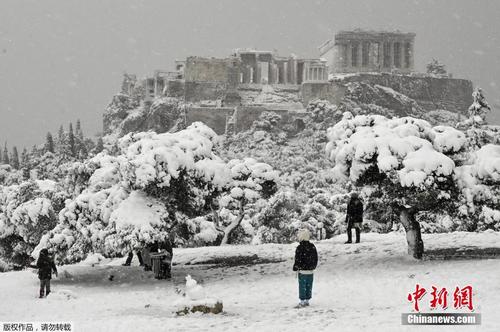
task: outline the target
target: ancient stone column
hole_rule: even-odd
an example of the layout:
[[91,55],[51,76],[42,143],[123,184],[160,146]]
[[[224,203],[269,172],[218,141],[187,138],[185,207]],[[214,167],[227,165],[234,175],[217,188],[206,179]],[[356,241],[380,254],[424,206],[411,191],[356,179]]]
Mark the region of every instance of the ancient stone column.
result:
[[404,69],[405,67],[405,48],[405,42],[402,40],[399,41],[400,47],[400,55],[399,53],[400,59],[400,68]]
[[290,62],[292,63],[291,74],[291,82],[293,82],[293,84],[297,84],[298,82],[298,64],[296,59],[295,58]]
[[346,65],[345,69],[348,69],[352,67],[352,46],[351,42],[348,42],[346,45]]
[[391,41],[389,41],[389,58],[390,56],[389,63],[389,69],[392,69],[394,66],[394,43],[391,39]]
[[409,65],[409,69],[412,70],[413,70],[414,66],[414,43],[412,42],[410,42],[410,46],[409,47],[410,51],[409,54],[410,52],[409,60],[410,58]]
[[357,67],[360,68],[362,67],[362,41],[358,42],[358,46],[357,59]]
[[283,65],[283,82],[284,84],[288,84],[288,64],[286,61]]

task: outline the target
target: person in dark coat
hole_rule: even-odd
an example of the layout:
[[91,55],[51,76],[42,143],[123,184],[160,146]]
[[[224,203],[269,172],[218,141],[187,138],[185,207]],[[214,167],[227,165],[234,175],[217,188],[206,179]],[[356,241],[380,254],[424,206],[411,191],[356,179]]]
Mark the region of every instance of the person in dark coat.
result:
[[352,193],[347,208],[346,220],[347,224],[347,232],[348,240],[344,243],[352,243],[352,228],[355,228],[356,238],[356,243],[360,242],[361,227],[363,219],[363,204],[357,193]]
[[40,251],[36,266],[39,270],[38,272],[38,276],[40,280],[40,284],[39,297],[42,298],[49,295],[50,291],[50,283],[52,276],[53,271],[57,277],[58,274],[57,269],[55,264],[53,260],[50,256],[48,250],[45,248]]
[[[121,265],[126,266],[130,266],[133,258],[133,251],[130,251],[128,255],[125,263]],[[141,252],[142,251],[137,250],[136,253],[137,257],[139,261],[139,265],[141,266],[145,265],[143,263]]]
[[303,229],[298,232],[299,245],[296,249],[293,270],[298,272],[299,294],[300,304],[296,307],[304,307],[309,305],[309,301],[312,296],[313,274],[318,262],[318,257],[316,247],[310,241],[310,234],[307,229]]

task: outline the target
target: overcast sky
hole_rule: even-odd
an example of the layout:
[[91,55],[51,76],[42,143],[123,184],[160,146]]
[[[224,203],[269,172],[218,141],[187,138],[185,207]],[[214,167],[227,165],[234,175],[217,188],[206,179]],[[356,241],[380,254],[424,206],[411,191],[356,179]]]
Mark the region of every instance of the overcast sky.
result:
[[487,100],[495,106],[495,122],[500,124],[500,0],[450,0],[446,1],[416,0],[317,1],[271,0],[164,0],[160,1],[48,0],[0,0],[0,143],[7,141],[9,146],[16,145],[20,148],[43,142],[47,131],[55,133],[61,123],[65,126],[79,118],[87,136],[102,131],[102,112],[114,93],[119,91],[122,75],[125,71],[143,76],[151,73],[156,69],[173,69],[173,61],[190,55],[213,56],[226,56],[235,48],[251,47],[277,51],[284,55],[292,53],[302,56],[318,56],[317,47],[339,30],[356,28],[394,30],[416,33],[416,69],[423,71],[426,64],[434,57],[439,59],[455,77],[468,78],[485,90]]

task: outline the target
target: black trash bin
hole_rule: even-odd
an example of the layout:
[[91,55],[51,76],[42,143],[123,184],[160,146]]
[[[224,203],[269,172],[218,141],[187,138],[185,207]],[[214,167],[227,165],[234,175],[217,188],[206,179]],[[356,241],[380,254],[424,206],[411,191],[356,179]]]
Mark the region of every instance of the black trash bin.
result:
[[170,268],[171,270],[171,256],[167,251],[162,253],[151,253],[150,255],[154,277],[157,279],[166,279],[171,277]]

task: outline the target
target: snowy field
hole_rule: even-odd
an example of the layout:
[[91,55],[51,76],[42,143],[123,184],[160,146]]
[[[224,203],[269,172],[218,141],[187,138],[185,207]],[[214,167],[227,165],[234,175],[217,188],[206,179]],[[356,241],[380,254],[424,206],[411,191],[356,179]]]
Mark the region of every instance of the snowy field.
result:
[[[500,259],[444,259],[439,249],[461,247],[452,254],[458,256],[461,251],[476,248],[491,248],[492,252],[500,252],[500,232],[429,234],[423,236],[428,255],[420,262],[407,256],[404,234],[363,234],[361,244],[344,245],[344,235],[316,243],[320,259],[314,282],[312,305],[303,309],[293,309],[298,301],[296,275],[291,269],[295,245],[230,246],[174,250],[173,281],[160,281],[153,279],[150,272],[143,272],[139,266],[121,267],[122,259],[102,262],[92,267],[88,262],[59,268],[59,277],[52,281],[53,292],[47,299],[37,299],[38,279],[34,271],[11,272],[0,274],[0,321],[35,322],[73,321],[75,331],[274,331],[500,331]],[[473,285],[475,311],[482,314],[482,325],[450,327],[436,326],[401,326],[401,313],[411,312],[412,304],[407,301],[407,294],[414,291],[416,282],[429,289],[433,285],[451,290],[458,286]],[[187,273],[198,281],[210,296],[221,299],[224,304],[224,314],[195,314],[176,317],[174,303],[180,298]],[[429,312],[429,293],[420,306],[422,312]],[[245,257],[238,262],[234,256]]]

